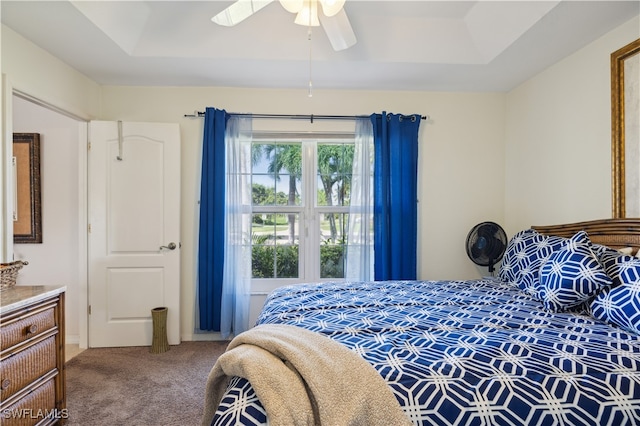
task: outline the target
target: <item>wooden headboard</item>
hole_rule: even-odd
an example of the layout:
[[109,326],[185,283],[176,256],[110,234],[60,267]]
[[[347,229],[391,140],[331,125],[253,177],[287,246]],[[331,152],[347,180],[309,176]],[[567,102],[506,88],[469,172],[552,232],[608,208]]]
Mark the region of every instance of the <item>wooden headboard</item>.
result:
[[634,254],[640,247],[640,218],[625,218],[623,219],[608,219],[580,222],[568,224],[547,226],[532,226],[532,228],[541,233],[547,235],[554,235],[569,238],[578,232],[582,230],[586,231],[590,239],[594,243],[604,245],[617,249],[628,247],[632,247]]

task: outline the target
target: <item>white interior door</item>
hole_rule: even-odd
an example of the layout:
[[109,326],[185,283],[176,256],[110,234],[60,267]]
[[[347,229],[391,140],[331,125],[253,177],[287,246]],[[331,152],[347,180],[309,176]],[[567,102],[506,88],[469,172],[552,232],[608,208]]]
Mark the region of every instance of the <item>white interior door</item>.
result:
[[158,307],[167,307],[167,334],[170,345],[180,343],[179,281],[180,275],[180,138],[178,124],[92,121],[89,126],[88,174],[89,266],[89,347],[134,346],[150,346],[152,339],[151,309]]

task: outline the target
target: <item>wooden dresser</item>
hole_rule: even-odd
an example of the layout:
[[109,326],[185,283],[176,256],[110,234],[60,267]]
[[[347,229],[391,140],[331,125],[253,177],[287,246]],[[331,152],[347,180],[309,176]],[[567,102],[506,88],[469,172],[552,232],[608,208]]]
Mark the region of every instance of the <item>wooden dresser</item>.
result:
[[64,365],[65,361],[64,300],[66,287],[34,286],[17,286],[0,292],[0,426],[26,425],[48,425],[56,423],[64,423],[68,416],[66,405]]

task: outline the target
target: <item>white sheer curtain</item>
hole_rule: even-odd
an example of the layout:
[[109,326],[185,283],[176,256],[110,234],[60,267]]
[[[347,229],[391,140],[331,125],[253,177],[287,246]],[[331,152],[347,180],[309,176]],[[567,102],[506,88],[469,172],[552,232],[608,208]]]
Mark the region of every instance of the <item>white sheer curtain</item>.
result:
[[353,162],[351,192],[351,199],[349,215],[349,228],[347,242],[347,265],[345,279],[355,281],[368,281],[374,278],[373,201],[373,172],[374,146],[373,127],[370,118],[360,118],[356,120],[354,157]]
[[237,335],[249,328],[251,269],[251,164],[252,118],[231,116],[228,120],[225,134],[226,152],[226,218],[225,229],[226,241],[220,241],[219,244],[225,244],[224,274],[222,290],[221,311],[221,334],[226,339],[230,334]]

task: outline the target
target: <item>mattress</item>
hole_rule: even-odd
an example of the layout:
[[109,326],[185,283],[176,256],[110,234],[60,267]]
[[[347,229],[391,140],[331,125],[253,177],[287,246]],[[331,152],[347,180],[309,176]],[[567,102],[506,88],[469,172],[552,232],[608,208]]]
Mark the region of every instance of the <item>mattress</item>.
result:
[[[512,283],[493,278],[473,280],[330,283],[281,287],[269,295],[257,324],[289,324],[321,333],[357,352],[387,381],[407,417],[416,425],[610,425],[640,424],[640,337],[595,319],[587,313],[573,312],[552,313],[542,308],[541,303]],[[240,378],[233,378],[211,424],[216,425],[246,424],[250,425],[267,424],[267,416],[250,383]]]

